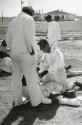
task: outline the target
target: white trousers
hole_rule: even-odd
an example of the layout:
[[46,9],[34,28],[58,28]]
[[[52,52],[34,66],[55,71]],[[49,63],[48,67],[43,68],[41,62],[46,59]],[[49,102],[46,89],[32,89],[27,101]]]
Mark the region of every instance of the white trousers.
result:
[[[22,99],[22,94],[23,94],[22,91],[22,84],[21,79],[22,81],[22,76],[24,75],[26,80],[27,86],[27,97],[29,93],[29,95],[31,102],[32,106],[38,106],[41,102],[42,97],[42,93],[41,89],[39,85],[39,82],[38,77],[36,71],[36,64],[35,57],[30,55],[29,53],[25,53],[27,54],[17,55],[19,56],[14,55],[14,57],[12,54],[12,61],[13,65],[12,67],[13,69],[11,83],[11,90],[13,98],[13,99],[17,104],[21,103]],[[26,94],[26,90],[25,92],[25,96]]]

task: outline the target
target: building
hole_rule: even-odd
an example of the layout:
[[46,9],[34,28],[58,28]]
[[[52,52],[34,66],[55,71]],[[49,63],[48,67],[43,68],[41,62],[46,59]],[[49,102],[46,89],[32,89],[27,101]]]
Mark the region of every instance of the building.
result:
[[52,11],[44,14],[44,19],[47,15],[51,15],[53,19],[53,21],[56,17],[60,19],[58,20],[65,21],[69,21],[74,20],[78,18],[76,15],[77,14],[73,14],[65,12],[62,10],[58,10],[60,9],[53,11]]

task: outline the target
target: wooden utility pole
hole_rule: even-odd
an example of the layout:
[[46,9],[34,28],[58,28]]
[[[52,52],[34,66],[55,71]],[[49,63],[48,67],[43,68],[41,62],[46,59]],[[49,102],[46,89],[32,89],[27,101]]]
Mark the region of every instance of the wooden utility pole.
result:
[[21,9],[22,11],[22,6],[24,3],[25,2],[21,0],[20,2],[21,4]]
[[3,10],[2,12],[2,24],[3,22]]

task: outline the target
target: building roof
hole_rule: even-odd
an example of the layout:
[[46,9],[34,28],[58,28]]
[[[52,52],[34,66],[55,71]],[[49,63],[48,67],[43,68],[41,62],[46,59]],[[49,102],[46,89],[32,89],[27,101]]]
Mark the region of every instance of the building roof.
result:
[[65,12],[62,10],[58,10],[60,9],[53,11],[45,13],[44,15],[48,14],[46,15],[51,14],[68,14],[76,16],[76,14],[69,13]]

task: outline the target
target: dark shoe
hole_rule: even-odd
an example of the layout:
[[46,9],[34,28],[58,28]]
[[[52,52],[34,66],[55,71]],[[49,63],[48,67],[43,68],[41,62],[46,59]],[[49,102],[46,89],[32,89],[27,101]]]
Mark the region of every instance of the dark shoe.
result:
[[53,95],[55,94],[50,94],[49,98],[53,101],[51,102],[58,103],[59,103],[58,98],[57,97],[61,94],[57,94]]
[[74,86],[77,86],[81,88],[82,90],[82,83],[81,83],[77,81],[73,83],[76,85]]
[[30,99],[27,99],[23,97],[22,100],[22,101],[17,102],[13,101],[13,107],[16,107],[27,104],[29,101],[30,103]]
[[24,75],[23,74],[22,82],[22,86],[27,86],[26,80]]
[[66,91],[62,94],[64,97],[72,98],[75,98],[75,90],[68,90]]
[[66,73],[70,70],[68,69],[71,69],[72,66],[71,65],[67,65],[69,66],[65,67]]
[[1,70],[0,73],[0,77],[5,77],[12,76],[12,73],[11,72],[7,72],[3,70]]

